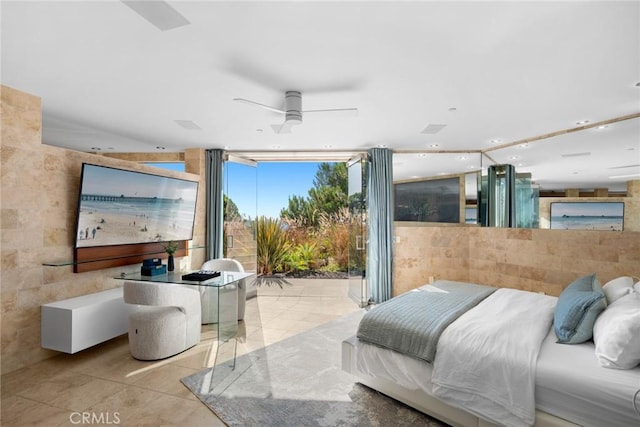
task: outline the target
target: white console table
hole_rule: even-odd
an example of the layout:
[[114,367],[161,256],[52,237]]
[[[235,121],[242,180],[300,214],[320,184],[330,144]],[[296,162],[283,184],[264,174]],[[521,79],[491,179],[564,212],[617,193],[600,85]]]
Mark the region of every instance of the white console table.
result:
[[123,287],[113,289],[46,304],[41,306],[41,347],[72,354],[121,335],[127,333],[128,329],[129,306],[123,301]]

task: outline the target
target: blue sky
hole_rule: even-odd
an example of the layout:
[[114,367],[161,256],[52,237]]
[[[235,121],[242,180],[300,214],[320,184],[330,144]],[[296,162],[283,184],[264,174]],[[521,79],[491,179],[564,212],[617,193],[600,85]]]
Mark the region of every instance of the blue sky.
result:
[[[295,195],[307,198],[309,189],[313,188],[313,181],[318,168],[318,162],[260,162],[257,168],[231,163],[226,163],[225,176],[225,192],[239,208],[241,214],[252,217],[262,215],[275,218],[279,217],[280,210],[288,206],[289,197]],[[157,167],[162,167],[173,170],[184,171],[184,163],[169,163],[167,164],[152,164]]]
[[[313,182],[318,166],[316,162],[262,162],[252,172],[249,167],[235,164],[227,164],[228,172],[228,180],[227,194],[236,204],[243,215],[253,217],[257,205],[257,214],[275,218],[279,217],[281,209],[287,207],[289,197],[294,195],[307,197],[309,189],[313,188]],[[250,190],[257,187],[257,194]]]

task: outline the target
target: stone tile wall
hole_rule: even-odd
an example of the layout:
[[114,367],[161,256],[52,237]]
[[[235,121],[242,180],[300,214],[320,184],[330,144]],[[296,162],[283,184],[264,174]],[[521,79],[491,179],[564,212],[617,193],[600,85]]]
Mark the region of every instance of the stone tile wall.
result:
[[429,278],[455,280],[541,292],[558,296],[567,285],[580,276],[596,272],[602,284],[616,277],[624,275],[640,276],[640,232],[634,231],[615,232],[611,231],[488,228],[472,226],[448,227],[409,225],[405,223],[395,225],[394,232],[399,241],[394,244],[394,296],[429,282]]
[[[136,163],[49,146],[41,144],[41,103],[39,98],[8,87],[1,86],[2,128],[0,151],[1,162],[0,253],[1,373],[6,373],[50,357],[58,353],[40,348],[40,305],[47,303],[116,287],[123,284],[112,278],[123,272],[138,271],[139,265],[74,274],[71,266],[57,267],[42,266],[43,262],[68,261],[73,259],[77,198],[80,183],[81,165],[85,162],[144,171],[193,180],[200,180],[200,187],[193,244],[204,246],[204,172],[204,150],[187,150],[185,157],[186,169],[196,174],[166,171]],[[196,249],[187,257],[177,260],[182,266],[198,269],[204,260],[204,249]]]

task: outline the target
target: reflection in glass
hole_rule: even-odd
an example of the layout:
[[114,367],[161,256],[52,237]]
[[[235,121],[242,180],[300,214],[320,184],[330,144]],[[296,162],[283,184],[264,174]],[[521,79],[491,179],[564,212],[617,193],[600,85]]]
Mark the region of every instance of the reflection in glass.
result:
[[394,184],[395,194],[395,221],[435,222],[456,223],[460,222],[460,177],[447,178]]

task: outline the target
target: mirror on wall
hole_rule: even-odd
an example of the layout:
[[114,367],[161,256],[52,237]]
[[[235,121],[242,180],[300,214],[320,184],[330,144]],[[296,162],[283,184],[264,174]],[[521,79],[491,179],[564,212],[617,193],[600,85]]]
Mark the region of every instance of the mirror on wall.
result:
[[[475,224],[477,220],[478,177],[481,166],[481,157],[479,152],[442,153],[426,152],[414,152],[410,153],[394,153],[393,162],[394,166],[393,175],[395,184],[400,183],[404,188],[400,189],[403,193],[414,194],[410,191],[416,191],[428,198],[435,198],[435,193],[426,189],[440,189],[445,195],[452,192],[442,188],[452,185],[448,180],[455,178],[459,180],[460,186],[457,197],[461,201],[455,206],[458,212],[455,216],[455,221],[445,220],[441,222],[462,222]],[[413,216],[424,222],[441,221],[432,219],[441,217],[450,219],[449,215],[441,215],[440,209],[428,208],[424,203],[420,203],[420,209],[407,203],[403,203],[403,209],[396,213],[398,220],[406,220],[407,211],[413,212]],[[420,186],[420,182],[424,182],[425,188],[412,189],[411,186]],[[426,209],[432,213],[421,212]],[[445,207],[443,202],[443,209],[450,209]],[[422,214],[415,214],[418,210]]]
[[463,153],[394,153],[394,182],[434,178],[450,175],[465,175],[465,199],[470,213],[464,216],[473,216],[473,206],[479,205],[477,198],[478,188],[490,165],[509,164],[514,166],[518,175],[527,177],[540,203],[537,221],[531,221],[532,226],[549,228],[550,220],[547,210],[553,197],[582,198],[625,197],[627,192],[627,182],[640,180],[640,118],[636,115],[629,118],[596,126],[588,125],[579,130],[571,130],[515,143],[498,144],[494,147],[483,147],[482,151]]
[[596,189],[608,189],[609,193],[626,193],[626,181],[640,179],[640,117],[621,121],[506,147],[485,150],[482,156],[482,165],[483,173],[491,164],[511,164],[515,166],[518,173],[529,173],[540,191],[542,197],[556,195],[564,195],[567,190],[576,189],[585,193],[592,192]]

